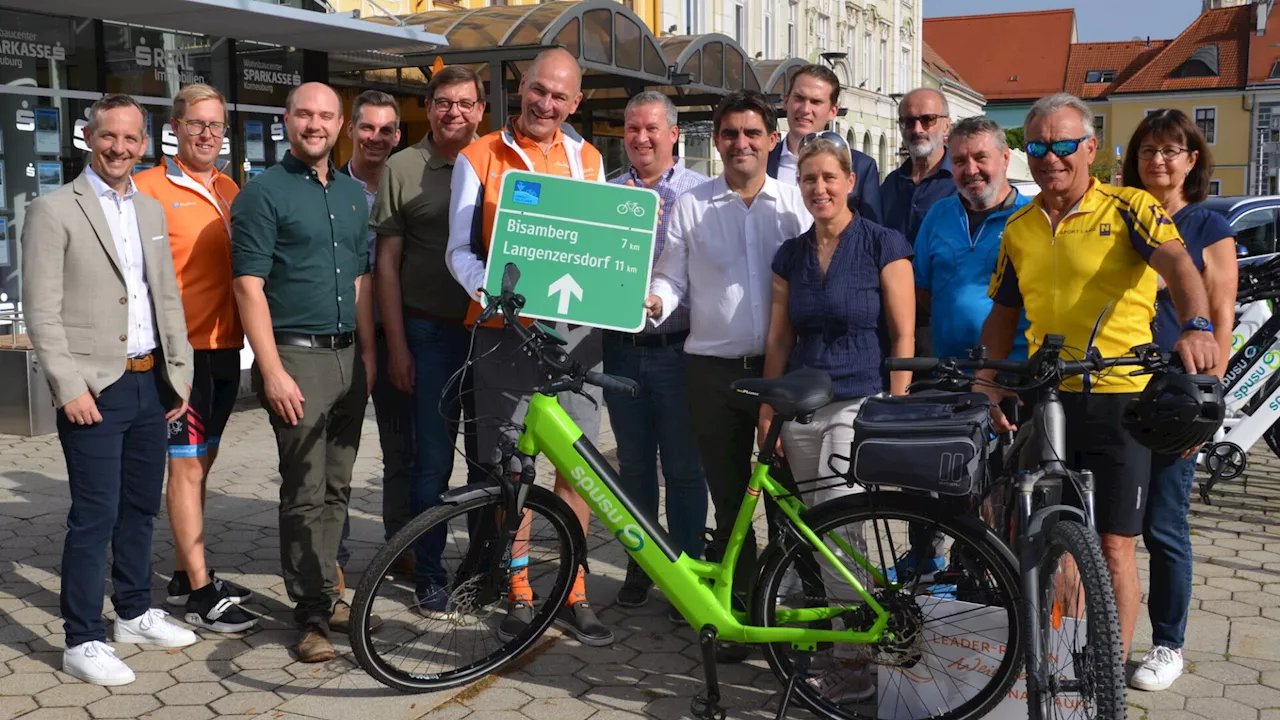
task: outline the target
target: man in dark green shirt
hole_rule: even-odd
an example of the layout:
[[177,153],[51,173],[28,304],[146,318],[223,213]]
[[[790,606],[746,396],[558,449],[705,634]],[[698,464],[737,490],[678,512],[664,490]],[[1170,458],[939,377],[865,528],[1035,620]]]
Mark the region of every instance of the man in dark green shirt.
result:
[[336,656],[328,637],[330,616],[339,599],[336,557],[350,494],[350,481],[368,395],[375,373],[373,302],[368,259],[368,204],[362,187],[349,176],[337,173],[329,157],[343,123],[342,101],[331,88],[317,82],[297,87],[287,99],[285,117],[291,149],[282,162],[266,170],[240,192],[232,207],[232,254],[235,294],[245,331],[255,355],[253,384],[276,432],[281,477],[280,537],[282,572],[300,630],[298,653],[302,662],[325,662]]

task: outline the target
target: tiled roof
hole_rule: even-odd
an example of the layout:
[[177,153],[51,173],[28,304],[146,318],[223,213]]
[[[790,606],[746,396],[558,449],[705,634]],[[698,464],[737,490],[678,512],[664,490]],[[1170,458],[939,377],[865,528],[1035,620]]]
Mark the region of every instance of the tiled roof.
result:
[[1268,83],[1275,84],[1280,83],[1280,78],[1270,78],[1271,68],[1280,60],[1280,12],[1272,10],[1266,22],[1265,34],[1261,36],[1249,32],[1249,43],[1248,80],[1250,84],[1259,83]]
[[[1250,5],[1206,11],[1133,76],[1109,91],[1113,93],[1147,93],[1168,91],[1243,88],[1246,83],[1248,48],[1253,9]],[[1197,52],[1216,45],[1218,75],[1204,77],[1170,77],[1172,73]]]
[[1075,15],[1072,9],[931,18],[923,20],[924,40],[946,59],[955,70],[967,80],[967,85],[981,93],[989,100],[1034,99],[1063,90],[1071,43],[1075,40]]
[[942,78],[946,79],[963,86],[971,88],[954,68],[926,42],[922,42],[922,63],[925,69]]
[[[1134,75],[1162,51],[1172,40],[1152,40],[1148,41],[1133,41],[1078,43],[1072,46],[1066,73],[1065,91],[1085,99],[1102,99]],[[1089,71],[1112,71],[1114,75],[1110,82],[1086,83]]]

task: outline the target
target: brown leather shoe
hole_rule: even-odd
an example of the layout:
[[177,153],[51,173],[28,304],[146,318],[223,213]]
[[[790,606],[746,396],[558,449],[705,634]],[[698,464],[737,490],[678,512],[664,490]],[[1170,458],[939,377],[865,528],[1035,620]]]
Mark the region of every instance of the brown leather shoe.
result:
[[306,663],[318,663],[333,660],[336,656],[335,649],[328,637],[328,632],[323,623],[319,622],[309,622],[304,624],[300,630],[298,649],[299,661]]
[[[349,635],[350,630],[351,612],[351,606],[343,600],[339,600],[334,604],[329,621],[329,627],[331,631]],[[376,632],[381,623],[381,618],[376,615],[370,615],[369,625],[371,632]]]

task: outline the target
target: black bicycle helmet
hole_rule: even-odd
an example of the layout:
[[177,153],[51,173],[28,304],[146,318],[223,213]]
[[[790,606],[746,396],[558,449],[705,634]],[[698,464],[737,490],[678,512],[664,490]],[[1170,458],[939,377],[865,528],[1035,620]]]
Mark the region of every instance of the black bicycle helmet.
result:
[[1136,440],[1158,454],[1177,455],[1210,441],[1223,422],[1225,414],[1225,403],[1222,385],[1216,376],[1189,374],[1179,372],[1160,372],[1155,374],[1139,397],[1128,402],[1123,415],[1122,425]]

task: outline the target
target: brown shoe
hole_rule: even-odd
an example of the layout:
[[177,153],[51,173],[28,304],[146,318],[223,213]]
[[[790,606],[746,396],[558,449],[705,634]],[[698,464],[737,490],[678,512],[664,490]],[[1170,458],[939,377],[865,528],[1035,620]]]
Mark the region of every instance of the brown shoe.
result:
[[307,622],[301,627],[298,646],[299,661],[306,663],[318,663],[332,660],[337,656],[334,647],[328,638],[328,632],[323,623],[319,622]]
[[[329,627],[331,631],[349,635],[351,616],[351,606],[343,600],[339,600],[334,604],[329,621]],[[371,615],[369,621],[370,630],[375,632],[381,623],[381,618],[376,615]]]

